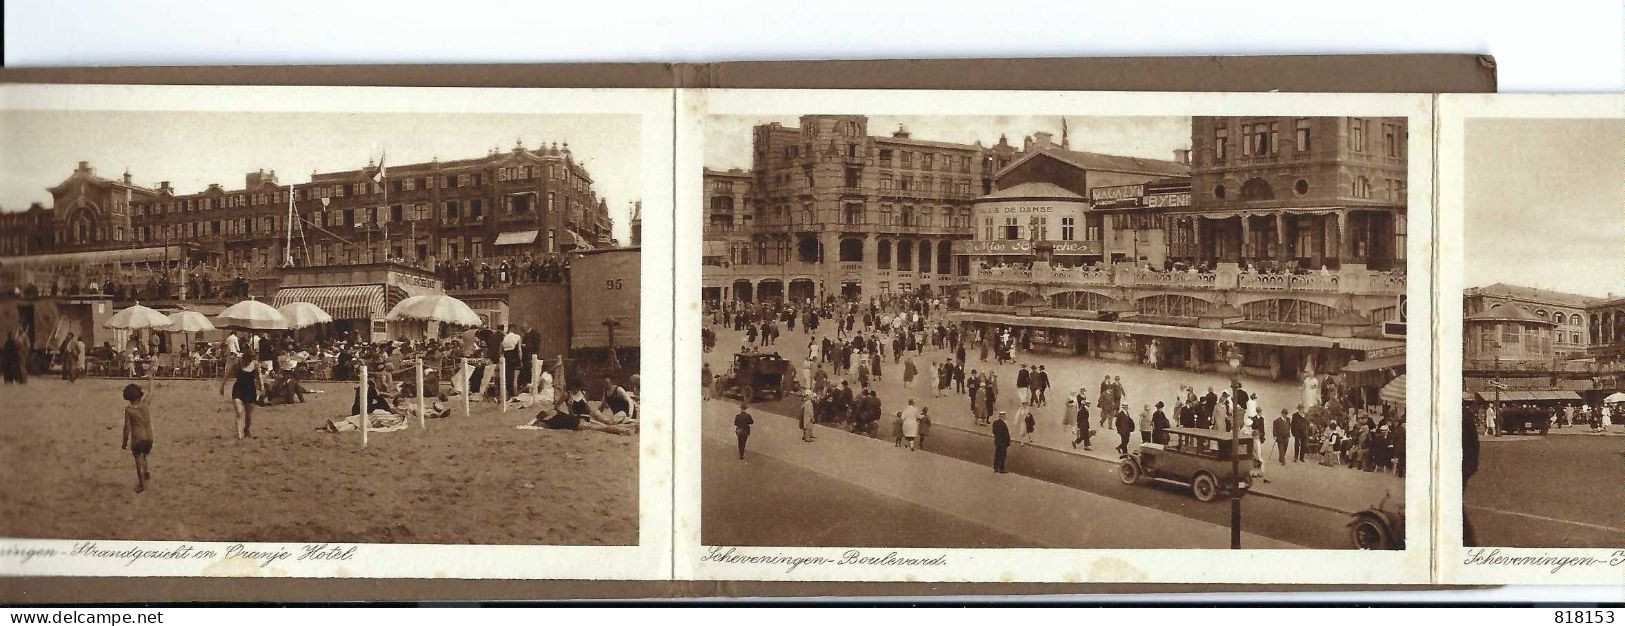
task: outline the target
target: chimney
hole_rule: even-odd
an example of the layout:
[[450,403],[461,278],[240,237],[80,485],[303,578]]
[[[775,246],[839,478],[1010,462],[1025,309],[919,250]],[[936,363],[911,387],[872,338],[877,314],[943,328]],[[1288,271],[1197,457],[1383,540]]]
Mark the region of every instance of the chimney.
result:
[[94,175],[94,170],[90,166],[88,161],[79,161],[78,164],[77,171],[85,173],[90,175]]
[[1190,156],[1191,150],[1187,149],[1177,149],[1173,151],[1174,160],[1179,163],[1189,165],[1190,163]]
[[1053,145],[1052,139],[1053,137],[1052,133],[1046,132],[1035,132],[1030,149],[1034,149],[1038,151],[1044,151],[1050,149]]
[[906,128],[903,124],[899,124],[898,129],[892,135],[896,138],[907,139],[911,137],[911,133]]
[[171,192],[171,181],[161,181],[159,184],[159,190],[163,192]]
[[132,182],[132,175],[127,168],[122,175],[122,182],[127,185],[130,185]]

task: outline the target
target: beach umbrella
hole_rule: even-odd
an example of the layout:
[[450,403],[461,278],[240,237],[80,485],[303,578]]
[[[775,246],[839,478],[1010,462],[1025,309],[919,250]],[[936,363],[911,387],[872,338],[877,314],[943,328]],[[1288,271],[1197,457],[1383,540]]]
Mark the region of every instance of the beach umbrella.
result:
[[323,323],[333,322],[331,315],[316,305],[308,302],[292,302],[277,309],[287,321],[290,329],[298,329]]
[[1604,404],[1611,404],[1625,402],[1625,392],[1617,392],[1607,396],[1604,400]]
[[482,319],[464,302],[443,294],[412,296],[404,299],[394,306],[385,317],[384,321],[433,321],[448,324],[473,327],[482,325]]
[[216,328],[240,330],[288,330],[288,322],[281,312],[267,304],[253,300],[247,300],[228,307],[215,317]]
[[104,327],[112,329],[127,330],[152,329],[166,329],[174,323],[170,318],[155,310],[137,303],[116,313],[104,323]]
[[1405,406],[1406,394],[1406,375],[1400,375],[1381,388],[1380,395],[1382,401],[1401,406]]
[[212,331],[215,327],[204,314],[194,311],[182,310],[168,316],[174,324],[164,329],[169,332],[185,332],[190,333]]

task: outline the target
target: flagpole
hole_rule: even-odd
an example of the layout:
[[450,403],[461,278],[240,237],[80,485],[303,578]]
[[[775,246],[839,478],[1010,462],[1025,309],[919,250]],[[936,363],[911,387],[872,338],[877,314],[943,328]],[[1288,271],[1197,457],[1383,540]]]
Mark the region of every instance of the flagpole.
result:
[[293,266],[293,257],[291,245],[293,230],[296,224],[294,202],[296,186],[291,184],[288,187],[288,205],[285,242],[285,266]]

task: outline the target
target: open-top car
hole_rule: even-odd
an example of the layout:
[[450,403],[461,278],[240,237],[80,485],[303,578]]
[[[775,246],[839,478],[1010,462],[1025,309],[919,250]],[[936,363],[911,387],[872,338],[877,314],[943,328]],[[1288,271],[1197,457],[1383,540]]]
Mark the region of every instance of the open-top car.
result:
[[728,375],[719,382],[723,387],[720,391],[723,395],[739,398],[746,401],[753,401],[761,394],[767,394],[776,399],[783,398],[787,391],[786,387],[794,378],[788,374],[792,371],[791,363],[776,353],[739,352],[735,354]]
[[1171,428],[1166,431],[1169,438],[1167,444],[1143,443],[1135,450],[1121,457],[1118,475],[1124,484],[1138,484],[1148,479],[1189,485],[1193,496],[1201,502],[1210,502],[1235,483],[1235,470],[1239,462],[1241,489],[1248,488],[1247,479],[1253,466],[1255,441],[1249,436],[1233,440],[1230,432],[1210,429],[1192,428]]

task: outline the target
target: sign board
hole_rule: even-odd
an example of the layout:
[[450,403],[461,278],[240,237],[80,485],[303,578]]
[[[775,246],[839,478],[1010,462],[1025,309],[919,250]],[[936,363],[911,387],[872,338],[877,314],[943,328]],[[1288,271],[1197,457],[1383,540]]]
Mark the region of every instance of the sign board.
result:
[[[1006,255],[1025,255],[1034,254],[1035,242],[1024,240],[960,240],[953,243],[953,253],[959,255],[985,256]],[[1102,241],[1089,241],[1047,240],[1036,242],[1036,247],[1048,247],[1055,255],[1102,255]]]
[[604,348],[610,345],[611,333],[615,347],[637,347],[640,340],[640,250],[635,248],[609,250],[576,256],[571,260],[570,283],[571,348]]
[[1190,184],[1186,181],[1165,181],[1165,182],[1099,187],[1089,189],[1092,208],[1099,210],[1130,209],[1143,208],[1178,208],[1191,206],[1192,201]]

